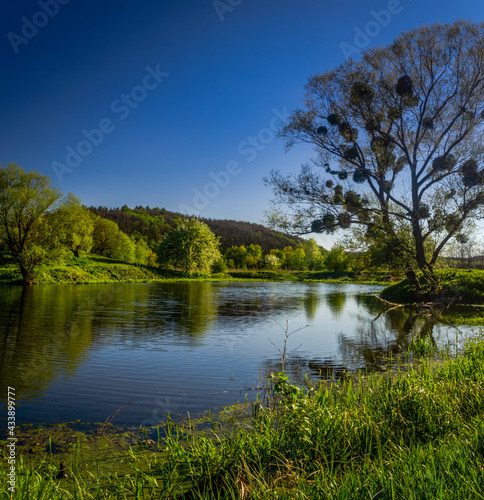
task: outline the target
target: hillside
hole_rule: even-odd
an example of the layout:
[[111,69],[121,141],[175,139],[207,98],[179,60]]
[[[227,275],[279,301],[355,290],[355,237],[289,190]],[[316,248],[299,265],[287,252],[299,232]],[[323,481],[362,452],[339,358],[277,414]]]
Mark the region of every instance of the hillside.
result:
[[[133,209],[126,206],[118,208],[88,207],[92,212],[117,223],[122,231],[129,235],[141,235],[153,249],[165,233],[169,232],[175,225],[176,219],[186,217],[179,213],[168,211],[162,208],[154,208],[137,206]],[[200,219],[207,224],[216,235],[221,237],[221,248],[223,252],[233,245],[238,246],[242,245],[259,244],[265,253],[272,249],[282,249],[288,246],[295,246],[303,241],[301,238],[277,232],[259,224],[234,220],[208,219]]]

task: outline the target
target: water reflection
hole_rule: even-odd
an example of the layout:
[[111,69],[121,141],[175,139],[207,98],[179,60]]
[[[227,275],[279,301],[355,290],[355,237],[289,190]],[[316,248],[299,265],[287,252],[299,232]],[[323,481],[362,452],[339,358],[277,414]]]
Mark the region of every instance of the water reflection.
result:
[[288,351],[303,345],[286,360],[286,370],[298,381],[303,382],[306,375],[315,378],[322,376],[338,377],[346,371],[362,369],[378,369],[384,356],[395,355],[406,350],[413,337],[428,337],[437,344],[453,330],[438,323],[433,315],[419,315],[413,310],[396,309],[380,316],[385,306],[373,297],[380,289],[371,286],[288,283],[190,283],[77,285],[26,287],[0,287],[0,382],[3,399],[8,385],[16,388],[18,400],[33,402],[23,408],[25,421],[53,419],[53,407],[64,420],[80,418],[99,421],[99,413],[105,418],[135,394],[138,402],[125,411],[127,420],[137,425],[144,419],[139,414],[153,407],[153,401],[177,401],[178,407],[191,413],[203,410],[212,405],[229,404],[257,381],[259,373],[278,372],[281,368],[280,354],[269,341],[282,348],[284,333],[276,323],[284,325],[288,319],[291,332],[310,324],[289,340]]
[[[315,379],[320,378],[338,379],[347,372],[366,371],[387,371],[390,359],[397,360],[399,355],[407,353],[412,342],[419,339],[425,339],[436,346],[456,345],[456,336],[463,340],[466,335],[472,335],[476,328],[467,326],[452,326],[452,317],[462,317],[462,310],[458,308],[446,310],[445,324],[439,321],[442,311],[425,311],[408,308],[400,308],[389,310],[371,294],[352,295],[344,292],[332,292],[325,295],[326,303],[333,319],[352,318],[351,329],[335,331],[337,347],[330,355],[316,356],[311,352],[306,352],[303,357],[299,352],[287,359],[285,363],[286,372],[298,383],[304,383],[305,376]],[[281,369],[281,362],[277,359],[266,360],[264,365],[266,373],[278,373]],[[476,310],[477,315],[482,314]],[[468,312],[468,318],[472,317]]]
[[[86,315],[82,322],[71,323],[71,312],[77,303],[77,296],[69,289],[60,294],[56,294],[56,288],[47,286],[42,288],[35,289],[31,287],[13,287],[0,295],[0,306],[6,317],[4,327],[0,329],[0,341],[3,347],[0,353],[0,379],[3,390],[8,385],[15,386],[17,397],[25,394],[38,395],[41,388],[46,388],[49,382],[57,378],[70,376],[82,362],[91,342],[92,325]],[[62,358],[61,366],[56,363],[57,358]],[[33,390],[32,381],[38,389]]]
[[319,288],[316,284],[309,284],[303,298],[303,304],[307,319],[312,321],[315,317],[321,302],[321,294]]
[[334,292],[326,295],[326,300],[328,305],[331,312],[335,318],[339,318],[343,312],[346,301],[346,293],[342,292]]

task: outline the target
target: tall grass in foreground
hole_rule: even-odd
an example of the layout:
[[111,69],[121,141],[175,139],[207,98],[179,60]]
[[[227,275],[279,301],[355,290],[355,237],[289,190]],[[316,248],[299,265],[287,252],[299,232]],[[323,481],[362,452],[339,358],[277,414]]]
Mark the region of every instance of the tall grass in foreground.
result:
[[[427,358],[418,366],[392,374],[366,376],[362,374],[336,384],[302,388],[292,385],[283,373],[272,377],[270,398],[252,406],[253,423],[250,429],[234,427],[231,433],[217,431],[217,424],[213,422],[212,431],[203,435],[188,433],[169,422],[159,450],[149,454],[139,450],[128,453],[132,472],[121,476],[113,469],[109,475],[98,474],[96,467],[88,471],[81,463],[70,471],[70,479],[52,480],[57,464],[48,459],[34,466],[22,460],[19,465],[16,499],[130,498],[139,499],[169,498],[174,499],[322,499],[484,499],[484,340],[468,343],[461,357],[436,363]],[[9,498],[6,487],[2,485],[3,498]]]

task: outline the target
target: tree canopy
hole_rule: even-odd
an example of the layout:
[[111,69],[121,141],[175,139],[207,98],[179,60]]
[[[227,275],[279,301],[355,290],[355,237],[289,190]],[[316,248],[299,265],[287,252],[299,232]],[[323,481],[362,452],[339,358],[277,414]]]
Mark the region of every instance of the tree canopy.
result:
[[452,24],[424,26],[399,36],[391,45],[364,51],[361,61],[349,60],[335,69],[310,77],[307,84],[304,109],[297,109],[279,131],[288,150],[298,143],[308,143],[315,146],[319,156],[296,175],[285,175],[275,170],[265,180],[274,190],[276,203],[289,207],[285,214],[273,213],[272,222],[276,228],[301,233],[331,233],[338,229],[363,226],[365,243],[387,250],[382,255],[398,261],[420,292],[420,285],[415,270],[422,270],[434,292],[438,289],[434,271],[436,261],[447,243],[464,232],[468,221],[482,218],[484,201],[484,173],[482,166],[484,147],[482,140],[484,117],[484,23],[476,24],[466,21],[458,21]]
[[158,248],[158,260],[161,265],[171,265],[176,268],[180,268],[186,272],[200,271],[205,272],[209,272],[213,263],[221,258],[219,247],[220,244],[218,239],[206,224],[195,218],[189,219],[181,219],[177,221],[177,225],[174,231],[163,238]]
[[54,209],[62,195],[52,184],[51,180],[46,176],[34,171],[27,172],[15,163],[9,163],[6,167],[0,168],[0,236],[5,240],[10,253],[20,271],[24,282],[33,281],[35,268],[40,264],[45,256],[46,249],[50,245],[50,241],[46,241],[49,237],[50,231],[46,230],[46,215]]
[[51,223],[56,236],[76,257],[79,257],[79,252],[89,252],[93,245],[93,240],[94,218],[91,212],[82,206],[80,199],[71,193],[69,193],[62,202],[52,217]]

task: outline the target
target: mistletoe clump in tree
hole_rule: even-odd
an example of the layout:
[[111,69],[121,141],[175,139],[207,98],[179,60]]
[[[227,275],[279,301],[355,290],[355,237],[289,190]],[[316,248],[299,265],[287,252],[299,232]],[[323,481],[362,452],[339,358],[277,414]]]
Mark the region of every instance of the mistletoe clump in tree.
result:
[[279,227],[301,233],[331,233],[338,229],[359,228],[367,243],[380,249],[381,257],[399,263],[422,297],[424,292],[415,272],[422,270],[428,290],[434,295],[440,290],[434,267],[447,242],[461,237],[469,223],[483,216],[484,194],[484,173],[482,167],[484,144],[482,140],[484,117],[484,24],[459,21],[452,24],[425,26],[401,35],[390,46],[367,50],[360,61],[349,60],[336,69],[310,77],[306,89],[305,108],[296,110],[282,127],[280,133],[288,149],[298,143],[314,144],[319,155],[312,166],[304,166],[299,174],[286,176],[274,170],[264,181],[274,189],[276,203],[286,204],[290,209],[285,218],[279,213],[274,219]]

